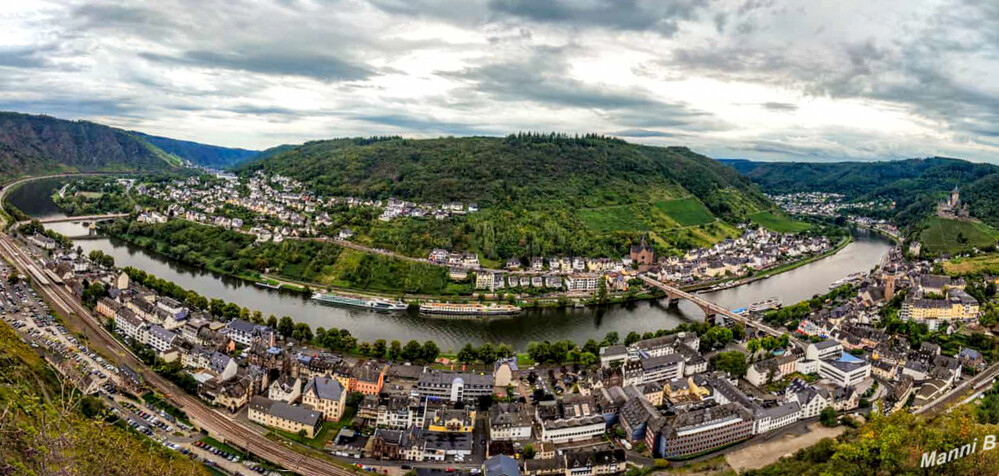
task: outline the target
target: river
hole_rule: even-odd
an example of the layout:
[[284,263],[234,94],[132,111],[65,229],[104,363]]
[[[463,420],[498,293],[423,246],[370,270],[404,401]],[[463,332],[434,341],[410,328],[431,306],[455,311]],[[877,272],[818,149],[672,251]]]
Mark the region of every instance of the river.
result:
[[[622,339],[631,331],[645,332],[671,328],[685,321],[702,319],[703,315],[697,307],[684,301],[672,310],[660,302],[649,301],[593,308],[530,309],[517,316],[483,320],[439,319],[407,314],[384,314],[322,305],[298,295],[256,287],[243,281],[188,267],[110,238],[95,238],[76,241],[87,252],[98,249],[114,257],[117,267],[130,266],[141,269],[210,298],[218,298],[260,311],[265,315],[288,316],[313,327],[346,328],[363,342],[382,338],[388,340],[435,340],[443,350],[456,350],[466,343],[503,342],[524,350],[530,341],[568,339],[581,344],[591,337],[600,340],[607,332],[616,331]],[[830,284],[852,273],[871,270],[892,247],[890,240],[859,229],[852,243],[834,255],[773,277],[738,287],[705,294],[708,299],[728,308],[737,308],[776,296],[788,305],[827,291]],[[49,198],[60,181],[50,180],[29,183],[11,193],[8,200],[24,212],[36,217],[63,216]],[[83,225],[65,222],[48,225],[54,230],[69,236],[86,235]]]

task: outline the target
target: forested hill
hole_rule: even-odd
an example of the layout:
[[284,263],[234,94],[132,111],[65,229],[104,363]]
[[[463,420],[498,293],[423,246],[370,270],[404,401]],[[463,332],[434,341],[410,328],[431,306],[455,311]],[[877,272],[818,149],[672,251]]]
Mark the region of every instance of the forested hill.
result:
[[249,161],[240,168],[246,172],[258,170],[290,176],[303,181],[319,192],[330,195],[381,198],[393,197],[423,202],[467,201],[486,207],[514,204],[535,208],[553,204],[574,209],[593,208],[694,195],[715,215],[734,222],[743,219],[750,213],[769,208],[770,204],[752,183],[730,168],[682,147],[654,147],[631,144],[618,139],[595,136],[573,137],[555,134],[519,134],[503,138],[476,137],[411,140],[394,137],[316,141],[278,152],[267,158]]
[[937,157],[933,158],[875,162],[806,163],[802,162],[758,162],[743,160],[721,160],[755,182],[767,193],[788,193],[808,191],[834,192],[844,194],[850,199],[887,198],[896,201],[900,221],[904,225],[915,223],[932,212],[935,203],[956,186],[960,187],[962,200],[970,205],[972,215],[994,226],[999,226],[999,167],[990,164],[974,163],[963,160]]
[[150,135],[134,131],[130,132],[168,153],[196,164],[217,168],[223,168],[237,164],[257,155],[259,151],[217,146]]
[[172,166],[171,161],[175,159],[144,140],[125,131],[85,121],[68,121],[50,117],[6,112],[0,112],[0,178],[8,178],[21,175],[67,171],[126,171],[164,169]]

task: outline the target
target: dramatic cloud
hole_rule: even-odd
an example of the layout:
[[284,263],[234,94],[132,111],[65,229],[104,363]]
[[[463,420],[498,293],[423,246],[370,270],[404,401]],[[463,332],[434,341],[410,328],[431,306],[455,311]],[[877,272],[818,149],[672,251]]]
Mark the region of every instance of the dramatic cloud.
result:
[[259,51],[231,52],[200,51],[185,51],[180,58],[143,52],[140,57],[153,61],[172,63],[206,69],[220,68],[255,73],[310,77],[324,81],[341,81],[367,79],[372,72],[365,68],[329,55],[280,51],[263,52]]
[[888,159],[915,156],[944,155],[999,162],[999,3],[974,0],[814,0],[469,0],[454,2],[427,0],[69,0],[53,2],[27,0],[0,4],[0,109],[86,119],[177,138],[252,148],[346,135],[396,134],[414,137],[449,135],[498,135],[527,130],[604,133],[650,144],[685,145],[710,156],[786,160]]

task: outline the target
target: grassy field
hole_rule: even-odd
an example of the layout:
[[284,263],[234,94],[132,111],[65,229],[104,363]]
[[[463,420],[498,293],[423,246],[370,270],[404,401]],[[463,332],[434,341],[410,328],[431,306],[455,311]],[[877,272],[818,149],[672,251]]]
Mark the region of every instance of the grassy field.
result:
[[919,239],[928,251],[935,253],[955,253],[976,248],[981,248],[995,244],[999,236],[999,232],[984,223],[931,217],[925,221],[925,228],[920,232]]
[[704,205],[698,200],[692,197],[665,201],[658,201],[654,203],[655,207],[661,210],[678,223],[683,226],[692,226],[714,222],[716,219]]
[[764,211],[749,216],[751,221],[756,224],[775,232],[784,233],[795,233],[807,230],[812,227],[810,224],[803,222],[794,220],[789,217],[782,215],[777,215],[769,211]]
[[994,274],[999,274],[999,254],[991,254],[989,255],[979,256],[971,258],[957,258],[943,262],[943,271],[949,275],[960,275],[981,273]]
[[588,228],[600,232],[625,231],[647,231],[650,227],[639,215],[632,204],[617,206],[586,209],[579,210],[578,213],[580,218]]

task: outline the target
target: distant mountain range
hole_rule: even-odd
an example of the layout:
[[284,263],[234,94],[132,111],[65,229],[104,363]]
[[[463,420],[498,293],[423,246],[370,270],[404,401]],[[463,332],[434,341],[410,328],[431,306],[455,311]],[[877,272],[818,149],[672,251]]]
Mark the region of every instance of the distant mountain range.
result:
[[17,176],[61,172],[88,171],[119,171],[164,170],[179,166],[186,160],[196,164],[215,167],[226,167],[258,155],[258,151],[221,147],[148,135],[119,129],[87,121],[69,121],[46,116],[0,111],[0,179],[8,179]]
[[149,135],[140,132],[132,131],[131,134],[138,136],[167,153],[184,159],[196,164],[216,168],[224,168],[254,157],[258,155],[260,151],[209,145],[194,142]]

